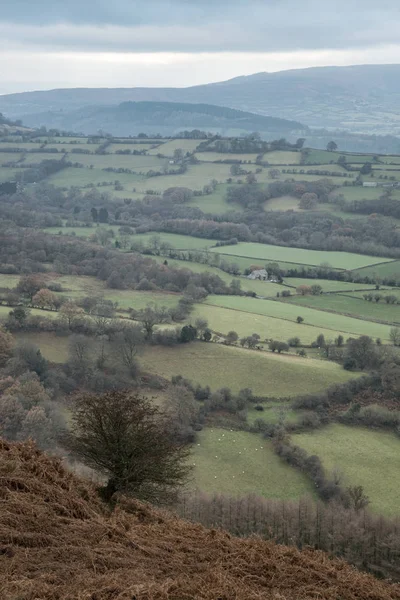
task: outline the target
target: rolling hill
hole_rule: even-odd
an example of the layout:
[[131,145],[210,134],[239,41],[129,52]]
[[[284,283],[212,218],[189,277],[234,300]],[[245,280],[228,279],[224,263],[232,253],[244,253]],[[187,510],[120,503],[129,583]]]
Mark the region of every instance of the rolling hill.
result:
[[236,538],[222,530],[212,530],[179,519],[168,513],[126,498],[120,498],[113,510],[101,502],[93,486],[68,472],[59,460],[42,455],[31,442],[12,444],[0,440],[0,587],[4,598],[11,600],[34,598],[43,600],[66,599],[121,600],[125,599],[150,600],[216,599],[279,600],[333,599],[350,600],[394,600],[400,598],[400,588],[357,571],[342,561],[329,559],[324,553],[306,549],[302,551],[264,541],[256,537],[244,539]]
[[52,111],[24,116],[25,124],[35,127],[45,126],[64,130],[82,131],[87,134],[96,133],[100,128],[112,134],[121,136],[136,135],[143,131],[152,134],[173,135],[185,129],[199,129],[227,135],[231,134],[235,135],[257,131],[266,135],[281,136],[298,133],[306,133],[309,129],[298,122],[249,113],[229,108],[204,104],[177,103],[167,102],[136,102],[128,101],[117,105],[99,106],[93,105],[70,111]]
[[321,67],[283,71],[274,73],[262,73],[236,78],[225,82],[182,88],[63,89],[5,95],[0,97],[0,110],[12,118],[23,118],[29,124],[28,115],[58,111],[71,111],[94,105],[116,105],[129,101],[177,102],[186,103],[204,103],[233,108],[274,117],[298,121],[312,127],[326,127],[347,129],[354,132],[384,134],[400,134],[398,111],[400,96],[400,65],[361,65],[345,67]]

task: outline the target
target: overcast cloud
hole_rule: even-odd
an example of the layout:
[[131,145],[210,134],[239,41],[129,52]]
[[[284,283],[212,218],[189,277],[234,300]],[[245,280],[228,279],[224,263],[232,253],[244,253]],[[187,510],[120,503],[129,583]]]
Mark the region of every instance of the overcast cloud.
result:
[[281,69],[324,64],[347,64],[384,62],[393,63],[400,62],[400,0],[334,0],[249,0],[245,1],[209,0],[78,0],[2,0],[0,20],[0,58],[2,69],[0,92],[28,89],[42,89],[47,87],[137,85],[190,85],[265,70],[272,71]]

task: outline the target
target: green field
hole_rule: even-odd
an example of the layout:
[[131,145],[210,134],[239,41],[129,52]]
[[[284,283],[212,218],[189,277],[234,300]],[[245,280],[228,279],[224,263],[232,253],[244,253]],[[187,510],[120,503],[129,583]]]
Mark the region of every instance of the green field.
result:
[[304,433],[293,436],[294,443],[302,447],[310,454],[317,454],[321,459],[324,466],[328,471],[337,470],[343,475],[343,485],[362,485],[371,502],[370,507],[374,512],[389,516],[400,515],[399,493],[400,487],[400,439],[393,434],[361,428],[352,427],[336,424],[310,433]]
[[[33,316],[39,316],[52,319],[57,318],[58,314],[56,311],[43,310],[39,309],[30,309],[30,314]],[[0,305],[0,320],[6,320],[12,308],[8,306],[4,306]]]
[[[72,162],[78,162],[88,167],[92,164],[95,169],[101,169],[110,167],[115,168],[128,168],[134,171],[145,173],[151,169],[157,171],[168,165],[167,159],[160,159],[156,156],[138,155],[120,155],[116,154],[98,155],[76,155],[72,154],[67,158]],[[117,178],[118,178],[119,173],[112,174]]]
[[[321,328],[332,331],[330,337],[335,337],[340,332],[345,332],[349,335],[368,335],[374,338],[380,337],[383,340],[389,340],[390,327],[382,324],[315,309],[303,306],[298,306],[286,301],[278,301],[239,297],[231,296],[209,296],[206,301],[207,304],[223,307],[231,310],[237,313],[237,318],[242,318],[238,313],[249,312],[258,315],[262,315],[293,322],[296,322],[297,316],[301,316],[305,319],[301,327],[308,324],[312,325],[316,328]],[[302,299],[296,297],[293,302]],[[304,335],[298,336],[303,340]]]
[[[110,173],[97,169],[79,168],[69,167],[49,176],[45,181],[59,187],[64,187],[68,188],[74,186],[81,187],[105,182],[112,183],[118,180],[121,184],[131,188],[142,184],[143,178],[138,175],[123,173]],[[76,155],[77,157],[76,162],[79,162],[80,155]],[[109,192],[113,190],[113,186],[110,186]],[[104,190],[109,189],[105,186]]]
[[278,424],[279,422],[290,423],[297,423],[303,411],[296,411],[291,408],[291,403],[282,401],[278,402],[274,401],[269,401],[261,404],[265,410],[261,411],[255,409],[255,405],[252,405],[247,411],[247,423],[253,424],[255,420],[260,419],[271,424]]
[[[302,305],[318,309],[356,316],[360,318],[378,320],[386,322],[390,324],[400,324],[400,305],[388,305],[383,299],[379,303],[366,301],[362,298],[355,298],[348,295],[331,294],[325,295],[319,296],[297,296],[293,299],[289,298],[284,302],[294,302],[298,305]],[[375,292],[373,294],[378,293],[383,295],[390,294],[390,291],[384,292]],[[366,332],[369,325],[365,325]]]
[[227,162],[241,161],[244,163],[255,163],[258,154],[252,153],[247,154],[225,153],[213,152],[199,152],[195,155],[198,160],[202,162],[212,162],[229,161]]
[[144,234],[137,234],[129,238],[133,243],[141,241],[147,246],[153,237],[156,236],[163,242],[168,243],[173,248],[181,250],[203,250],[211,247],[218,241],[204,238],[198,238],[193,236],[159,232],[152,232]]
[[280,460],[274,453],[269,442],[264,440],[258,435],[240,431],[232,431],[216,428],[211,429],[207,428],[198,434],[198,441],[194,446],[190,461],[194,465],[192,486],[209,493],[215,492],[235,496],[253,493],[270,498],[294,500],[306,495],[313,495],[312,487],[305,476]]
[[363,277],[367,276],[380,279],[393,277],[400,280],[400,260],[395,260],[383,264],[371,266],[359,269],[356,270],[355,274]]
[[[149,154],[154,155],[160,153],[166,156],[171,157],[173,156],[176,149],[183,149],[184,153],[189,152],[194,152],[199,144],[201,140],[187,139],[174,139],[163,143],[149,151]],[[163,142],[160,139],[159,142]]]
[[251,388],[256,395],[276,397],[292,397],[302,393],[311,393],[321,391],[332,384],[346,381],[353,376],[342,369],[337,364],[325,361],[306,359],[291,355],[286,356],[263,352],[245,350],[213,343],[196,342],[188,346],[184,345],[168,348],[158,346],[147,348],[139,363],[147,370],[169,379],[175,375],[181,375],[197,383],[208,385],[214,390],[224,387],[229,387],[236,392],[244,388]]
[[129,141],[118,143],[114,143],[107,147],[106,151],[109,153],[115,153],[122,150],[128,150],[147,151],[153,148],[161,142],[159,141],[152,143],[134,143],[133,139],[131,144]]
[[295,262],[306,265],[317,266],[324,264],[328,264],[337,269],[345,269],[350,270],[391,260],[386,258],[369,256],[343,252],[336,252],[309,250],[305,249],[284,247],[265,244],[242,242],[232,246],[224,246],[222,250],[225,255],[252,258],[256,260],[269,261]]
[[8,288],[10,289],[15,287],[18,283],[20,279],[20,275],[14,275],[0,274],[0,288]]
[[[128,237],[131,243],[141,242],[146,246],[150,244],[152,239],[156,236],[161,243],[167,243],[173,248],[183,250],[203,250],[212,247],[218,240],[212,240],[190,236],[160,232],[151,232],[143,234],[135,234]],[[56,235],[61,231],[64,235],[73,234],[80,237],[89,237],[96,234],[98,227],[81,227],[49,227],[44,229],[45,232]],[[100,227],[114,232],[116,240],[119,237],[118,232],[120,226],[114,225],[105,225]],[[235,262],[233,259],[231,262]]]
[[[196,305],[195,310],[192,314],[192,318],[199,317],[207,319],[210,327],[213,331],[219,332],[226,335],[229,331],[233,330],[237,332],[240,337],[251,335],[253,333],[258,333],[262,340],[267,339],[274,339],[286,341],[292,337],[299,337],[302,344],[310,345],[321,332],[328,339],[335,337],[339,334],[346,338],[349,334],[346,332],[333,330],[310,324],[298,324],[292,320],[288,320],[261,315],[249,312],[245,312],[206,304]],[[305,312],[301,310],[297,312]]]
[[222,214],[231,211],[243,211],[243,207],[238,204],[234,204],[226,202],[226,196],[228,187],[232,187],[232,184],[218,184],[214,192],[210,194],[195,197],[186,205],[197,207],[205,213],[216,214]]
[[361,186],[346,186],[333,191],[331,196],[343,195],[347,201],[364,200],[374,200],[379,198],[382,196],[383,192],[382,188],[365,188]]
[[22,156],[22,153],[10,153],[0,152],[0,165],[12,162],[15,163],[19,161]]
[[195,165],[189,165],[186,172],[182,174],[176,174],[147,178],[136,184],[137,188],[143,191],[150,190],[159,191],[163,191],[168,188],[176,186],[180,186],[187,187],[193,190],[202,190],[204,185],[209,183],[214,179],[220,183],[225,183],[226,179],[230,177],[230,165],[213,163],[202,163]]
[[79,226],[75,227],[73,226],[53,227],[49,227],[42,229],[47,233],[54,235],[58,235],[60,232],[64,235],[75,235],[78,237],[89,237],[96,234],[96,232],[99,229],[113,230],[116,235],[120,227],[111,225],[97,226],[89,227]]
[[287,151],[272,151],[274,152],[269,152],[263,155],[263,162],[267,162],[271,165],[296,165],[300,164],[301,156],[301,152]]
[[289,286],[293,286],[295,288],[302,285],[311,286],[315,284],[321,286],[323,292],[344,292],[348,293],[352,291],[369,290],[375,290],[375,285],[361,284],[349,282],[344,282],[332,280],[314,279],[293,278],[285,278],[284,282]]
[[[14,180],[16,172],[17,172],[15,168],[7,167],[0,167],[0,183],[11,180]],[[0,160],[1,158],[1,153],[0,155]]]
[[284,211],[291,210],[300,211],[299,204],[299,199],[291,196],[281,196],[283,197],[273,198],[264,203],[264,211]]
[[330,152],[326,150],[321,150],[311,149],[307,157],[306,162],[307,165],[316,163],[321,164],[327,163],[334,162],[336,163],[341,155],[345,155],[347,163],[362,164],[366,162],[373,162],[373,155],[360,154],[356,154],[337,151],[333,152]]
[[[139,363],[143,370],[151,372],[168,379],[175,375],[180,375],[202,385],[209,385],[213,391],[227,386],[235,392],[245,388],[251,388],[256,395],[275,397],[294,397],[300,394],[321,392],[332,384],[344,382],[355,376],[334,363],[320,360],[306,359],[291,355],[277,355],[269,353],[245,350],[213,343],[196,342],[187,346],[181,345],[171,348],[158,346],[146,347],[144,354],[139,357]],[[53,362],[65,362],[68,356],[68,337],[59,337],[51,333],[25,333],[16,335],[18,339],[32,342],[39,347],[44,357]],[[0,318],[4,309],[4,316],[8,315],[9,307],[0,307]],[[31,311],[43,315],[45,311]],[[58,315],[50,312],[49,315]]]

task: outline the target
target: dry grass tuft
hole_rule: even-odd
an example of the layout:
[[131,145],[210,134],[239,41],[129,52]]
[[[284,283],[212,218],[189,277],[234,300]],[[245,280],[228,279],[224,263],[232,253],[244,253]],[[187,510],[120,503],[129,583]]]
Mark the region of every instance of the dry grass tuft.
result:
[[343,562],[329,559],[324,553],[275,545],[257,538],[237,539],[222,531],[206,529],[135,501],[121,498],[112,514],[98,498],[93,487],[65,470],[60,461],[44,456],[32,443],[12,444],[0,440],[0,596],[6,600],[173,600],[209,599],[216,600],[301,600],[310,599],[331,600],[400,600],[400,586],[393,586],[358,572]]

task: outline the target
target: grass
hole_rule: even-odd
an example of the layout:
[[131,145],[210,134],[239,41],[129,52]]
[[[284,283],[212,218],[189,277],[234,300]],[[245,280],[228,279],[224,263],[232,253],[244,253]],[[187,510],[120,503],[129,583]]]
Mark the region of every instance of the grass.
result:
[[365,188],[361,186],[346,186],[333,191],[332,195],[336,196],[340,194],[344,196],[347,201],[362,200],[373,200],[378,199],[382,196],[383,192],[383,188]]
[[321,459],[326,469],[330,471],[337,468],[343,475],[343,485],[362,485],[371,502],[370,507],[374,512],[389,516],[398,516],[400,512],[399,498],[400,480],[399,460],[400,452],[400,439],[393,434],[377,431],[335,424],[310,433],[303,433],[292,437],[293,441],[304,449],[310,454],[317,454]]
[[[160,242],[164,242],[169,244],[173,248],[184,250],[203,250],[211,247],[218,241],[202,238],[197,238],[192,236],[159,232],[149,232],[151,233],[133,235],[129,237],[131,243],[140,242],[147,246],[156,235]],[[56,235],[61,231],[63,235],[70,235],[74,233],[79,237],[89,237],[96,234],[99,227],[108,230],[113,230],[117,240],[118,234],[119,226],[115,225],[102,225],[98,227],[49,227],[44,229],[45,232]]]
[[[33,308],[35,309],[30,309],[30,315],[35,316],[39,316],[52,319],[57,318],[58,314],[56,311],[52,311],[37,309]],[[10,311],[13,310],[12,307],[0,305],[0,320],[5,320],[8,316]]]
[[[97,155],[72,155],[67,158],[72,162],[78,162],[88,167],[92,164],[95,169],[100,169],[109,167],[116,168],[128,168],[132,170],[145,173],[150,169],[157,170],[162,170],[162,168],[168,164],[167,159],[160,159],[155,156],[139,155],[121,155],[117,154]],[[114,173],[115,178],[118,178],[119,173]]]
[[188,204],[188,206],[193,206],[198,208],[205,213],[216,214],[222,214],[232,210],[237,211],[243,211],[243,207],[238,204],[231,204],[226,201],[226,196],[228,187],[232,187],[232,184],[218,184],[215,191],[212,194],[199,196],[194,197]]
[[[383,321],[392,324],[400,324],[400,305],[388,305],[383,300],[378,303],[366,301],[361,297],[359,298],[346,295],[333,294],[325,295],[319,296],[296,296],[293,300],[289,298],[289,302],[293,301],[297,304],[319,309],[345,314],[353,315],[367,320],[371,319]],[[392,293],[390,291],[384,292],[373,292],[371,293],[378,293],[383,295]]]
[[16,275],[0,274],[0,288],[6,288],[11,289],[15,287],[18,283],[21,277],[20,275]]
[[262,404],[264,411],[257,411],[254,404],[247,410],[247,419],[248,423],[253,424],[256,419],[261,419],[265,422],[272,424],[277,424],[281,419],[286,423],[297,423],[302,412],[293,410],[291,406],[290,402],[282,402],[270,401]]
[[[301,297],[297,297],[289,301],[280,301],[266,300],[233,296],[210,296],[206,300],[207,304],[214,305],[230,309],[237,313],[243,312],[247,312],[285,320],[295,323],[298,315],[304,317],[304,323],[300,326],[303,327],[306,323],[312,325],[316,328],[322,328],[331,330],[331,336],[335,336],[340,332],[345,332],[350,335],[369,335],[374,338],[380,337],[383,340],[388,340],[390,328],[389,326],[342,315],[293,304],[291,302],[301,301]],[[238,313],[236,318],[240,319],[241,317]],[[304,336],[299,336],[302,340]]]
[[273,452],[270,442],[262,440],[260,436],[246,432],[225,430],[216,428],[203,430],[198,436],[198,442],[194,445],[191,460],[195,465],[193,473],[193,483],[201,490],[210,493],[215,492],[235,496],[253,493],[270,498],[283,499],[297,499],[305,495],[312,494],[312,488],[306,477],[280,460]]
[[[15,168],[7,167],[0,167],[0,183],[11,180],[15,180],[16,169]],[[0,161],[1,159],[1,152],[0,154]]]
[[176,249],[187,250],[203,250],[211,247],[218,241],[202,238],[198,238],[188,235],[184,235],[160,232],[152,232],[150,233],[133,235],[130,239],[133,243],[139,241],[147,245],[149,244],[150,240],[156,236],[163,242],[170,244],[170,246]]
[[322,164],[332,163],[330,162],[336,163],[341,153],[331,152],[324,150],[311,149],[306,159],[305,164],[314,166],[315,163]]
[[249,163],[247,162],[255,163],[258,154],[255,153],[251,154],[240,154],[212,152],[200,152],[196,153],[196,157],[199,161],[203,162],[236,161],[241,161],[244,163]]
[[284,196],[277,198],[273,198],[267,201],[264,205],[264,211],[284,211],[293,210],[297,211],[301,210],[299,207],[299,199],[291,196]]
[[72,227],[67,226],[59,227],[61,226],[43,228],[45,229],[42,230],[49,234],[58,235],[60,231],[64,235],[75,235],[78,237],[89,237],[96,234],[99,229],[112,229],[116,235],[120,226],[106,225],[100,225],[99,227],[93,226],[94,227],[75,226],[77,227],[72,226]]
[[[47,182],[59,187],[64,187],[68,188],[73,186],[82,187],[92,184],[96,184],[106,182],[113,183],[118,180],[121,184],[131,188],[139,185],[143,178],[140,176],[132,174],[107,172],[96,169],[79,168],[69,167],[52,175],[46,179]],[[113,185],[102,188],[103,191],[113,191]],[[76,155],[78,163],[80,155]]]
[[[340,334],[348,338],[348,332],[333,331],[323,327],[310,324],[298,324],[292,320],[288,320],[261,315],[249,312],[244,312],[207,304],[196,305],[192,318],[201,317],[207,319],[210,327],[214,331],[220,332],[226,334],[232,330],[236,331],[240,337],[248,336],[253,333],[258,333],[262,340],[267,339],[273,339],[285,341],[292,337],[299,337],[303,344],[311,344],[321,332],[327,340]],[[303,309],[299,310],[303,313]]]
[[137,151],[147,150],[145,151],[152,149],[155,145],[159,144],[159,141],[155,143],[150,143],[142,144],[125,142],[127,143],[114,143],[107,147],[106,152],[111,153],[115,153],[120,150],[139,150]]
[[12,162],[15,163],[19,161],[22,155],[22,153],[10,153],[0,152],[0,165]]
[[140,364],[147,370],[169,379],[175,375],[181,375],[197,383],[208,385],[214,390],[224,387],[229,387],[236,392],[244,388],[251,388],[256,395],[279,397],[293,397],[299,394],[322,391],[332,384],[346,381],[352,376],[336,364],[325,361],[306,359],[300,357],[245,350],[213,343],[195,343],[169,348],[157,346],[148,348],[140,359]]
[[314,279],[292,278],[285,278],[285,283],[296,288],[301,285],[305,285],[310,286],[317,284],[322,287],[323,292],[339,292],[341,291],[346,292],[360,290],[371,290],[375,291],[375,286],[373,285],[353,283],[351,282],[344,282],[332,280]]
[[193,190],[202,190],[204,185],[209,183],[214,179],[220,183],[225,183],[226,179],[230,177],[230,165],[226,164],[205,163],[194,165],[189,165],[186,172],[182,174],[168,175],[155,177],[144,179],[141,183],[136,186],[143,191],[150,189],[156,191],[163,191],[168,188],[176,186],[182,186],[187,187]]
[[378,279],[391,278],[391,277],[396,278],[400,281],[400,263],[399,259],[394,261],[390,261],[386,263],[378,265],[375,265],[359,269],[357,269],[356,274],[363,277],[367,276]]
[[40,143],[36,143],[32,142],[28,143],[20,142],[14,141],[16,142],[0,142],[0,148],[8,149],[11,148],[21,148],[28,151],[32,149],[38,149],[40,148],[42,144]]
[[243,242],[232,246],[224,246],[222,250],[225,255],[246,257],[264,261],[280,261],[295,262],[306,265],[318,266],[324,263],[328,263],[333,267],[339,269],[355,269],[373,264],[381,263],[390,260],[386,258],[361,255],[347,252],[338,252],[320,251],[277,246],[265,244],[247,242]]
[[196,150],[201,141],[202,140],[186,139],[175,139],[169,141],[165,143],[161,143],[161,145],[149,151],[149,154],[154,155],[160,153],[166,156],[171,157],[173,156],[176,149],[183,149],[184,153],[188,152],[192,152]]
[[301,152],[283,151],[272,151],[274,152],[269,152],[263,155],[263,161],[269,163],[269,165],[296,165],[300,164],[301,156]]
[[57,363],[64,363],[68,358],[68,343],[69,345],[68,337],[59,337],[51,333],[17,333],[16,335],[17,343],[29,342],[36,345],[40,350],[43,356],[48,360]]

